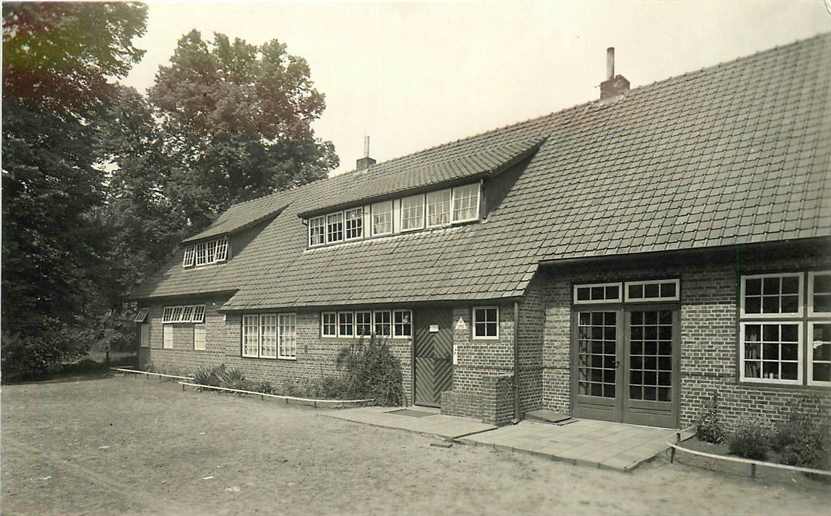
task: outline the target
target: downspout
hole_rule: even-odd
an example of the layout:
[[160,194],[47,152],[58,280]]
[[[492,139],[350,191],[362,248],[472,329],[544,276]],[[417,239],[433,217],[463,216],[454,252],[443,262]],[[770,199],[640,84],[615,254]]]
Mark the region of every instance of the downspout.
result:
[[518,301],[514,301],[513,311],[514,315],[513,342],[513,384],[514,406],[514,416],[512,420],[512,424],[517,424],[520,420],[519,380],[518,374],[519,372],[518,358],[519,360],[518,341],[519,319],[519,306]]

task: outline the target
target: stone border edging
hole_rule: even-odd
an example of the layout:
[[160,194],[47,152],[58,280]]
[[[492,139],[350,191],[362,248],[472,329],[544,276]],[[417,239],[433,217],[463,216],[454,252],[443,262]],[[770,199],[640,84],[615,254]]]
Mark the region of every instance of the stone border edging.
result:
[[182,385],[183,392],[187,386],[188,387],[213,390],[258,396],[262,399],[266,398],[270,398],[282,400],[287,404],[292,403],[320,408],[336,409],[343,408],[352,408],[365,406],[375,401],[374,399],[349,400],[337,400],[313,399],[289,396],[276,395],[244,390],[204,385],[179,381],[178,384]]
[[677,450],[682,452],[717,460],[747,464],[751,465],[751,477],[755,478],[756,466],[760,466],[806,473],[831,476],[831,471],[825,470],[774,463],[737,457],[731,457],[708,453],[690,449],[674,444],[667,443],[671,450],[670,462],[674,463],[675,451]]

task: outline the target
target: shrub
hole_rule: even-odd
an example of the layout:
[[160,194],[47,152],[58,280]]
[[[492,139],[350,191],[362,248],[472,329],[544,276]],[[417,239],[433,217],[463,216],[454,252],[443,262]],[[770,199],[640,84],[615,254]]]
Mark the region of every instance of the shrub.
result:
[[238,369],[235,368],[227,369],[224,369],[220,377],[220,385],[225,388],[241,390],[251,390],[253,386],[245,377],[243,373]]
[[831,454],[831,428],[820,400],[813,398],[806,398],[793,405],[788,415],[787,421],[778,425],[771,439],[771,447],[780,454],[779,461],[785,464],[826,470],[829,466],[829,454]]
[[4,332],[2,334],[2,344],[0,348],[2,355],[2,375],[3,383],[7,382],[27,379],[44,376],[51,367],[60,365],[61,361],[72,355],[72,351],[66,348],[61,340],[50,334],[39,336],[25,336],[14,333]]
[[213,368],[201,368],[196,371],[193,376],[193,383],[209,386],[222,386],[222,378],[225,373],[225,364],[221,364]]
[[705,411],[700,417],[697,422],[696,435],[700,440],[714,444],[718,444],[724,441],[726,437],[726,432],[720,420],[718,408],[718,394],[715,392]]
[[403,382],[400,361],[392,353],[388,345],[385,341],[372,336],[368,341],[360,341],[350,347],[341,349],[336,359],[336,365],[338,369],[344,371],[344,386],[346,390],[345,397],[352,398],[373,398],[378,405],[391,406],[401,405],[403,398]]
[[276,391],[274,387],[270,382],[266,381],[261,381],[253,386],[253,390],[260,393],[267,394],[275,394]]
[[730,453],[746,458],[752,459],[763,460],[767,457],[767,453],[769,448],[769,441],[767,432],[758,421],[744,421],[740,422],[736,430],[731,436],[728,443]]

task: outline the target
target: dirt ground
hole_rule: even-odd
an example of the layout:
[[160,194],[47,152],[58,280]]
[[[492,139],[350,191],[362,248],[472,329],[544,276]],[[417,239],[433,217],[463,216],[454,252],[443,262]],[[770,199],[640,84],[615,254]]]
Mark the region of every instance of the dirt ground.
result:
[[2,514],[353,514],[668,514],[825,514],[831,501],[831,489],[819,484],[757,481],[657,459],[630,474],[558,463],[539,458],[462,445],[447,449],[429,446],[433,439],[400,431],[382,429],[323,417],[323,411],[207,392],[183,392],[173,383],[122,377],[8,386],[2,388]]

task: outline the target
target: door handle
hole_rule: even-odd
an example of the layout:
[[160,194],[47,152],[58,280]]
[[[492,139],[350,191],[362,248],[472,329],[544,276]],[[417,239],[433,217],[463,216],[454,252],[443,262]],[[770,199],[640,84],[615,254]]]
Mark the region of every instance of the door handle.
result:
[[615,367],[618,368],[620,367],[620,360],[616,360],[615,363]]

